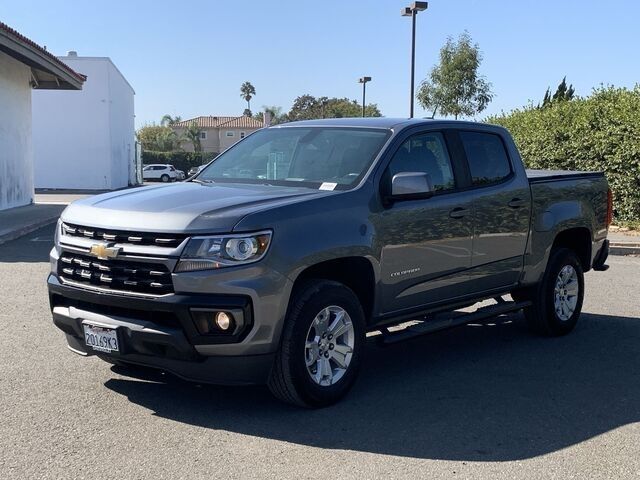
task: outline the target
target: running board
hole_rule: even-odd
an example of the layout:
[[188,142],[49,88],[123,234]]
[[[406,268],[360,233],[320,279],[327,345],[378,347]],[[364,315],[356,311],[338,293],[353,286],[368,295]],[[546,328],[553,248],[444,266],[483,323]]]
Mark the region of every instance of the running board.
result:
[[424,322],[410,326],[404,329],[396,331],[390,331],[386,328],[382,330],[383,335],[379,342],[384,345],[389,345],[423,335],[483,320],[500,315],[517,311],[532,305],[532,301],[524,301],[520,302],[510,301],[508,302],[501,299],[495,299],[498,303],[484,307],[479,308],[475,311],[470,313],[458,312],[451,312],[435,315],[433,320],[425,320]]

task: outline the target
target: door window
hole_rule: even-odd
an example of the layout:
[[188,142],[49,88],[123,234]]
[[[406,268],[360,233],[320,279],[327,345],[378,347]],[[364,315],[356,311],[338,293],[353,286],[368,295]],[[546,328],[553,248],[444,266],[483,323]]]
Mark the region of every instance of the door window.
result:
[[390,177],[402,172],[423,172],[429,174],[435,191],[443,191],[455,188],[455,182],[451,163],[442,134],[437,132],[431,132],[416,135],[406,140],[395,154],[389,166]]
[[461,131],[460,137],[464,147],[472,179],[473,185],[486,185],[500,182],[511,174],[511,166],[503,143],[501,139],[498,135],[479,132],[467,132]]

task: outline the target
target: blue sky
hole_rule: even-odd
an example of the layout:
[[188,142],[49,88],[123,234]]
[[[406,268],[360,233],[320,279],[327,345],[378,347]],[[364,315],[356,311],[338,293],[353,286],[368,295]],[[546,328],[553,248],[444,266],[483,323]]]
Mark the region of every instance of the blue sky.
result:
[[[400,17],[400,9],[411,2],[402,0],[244,1],[135,1],[115,0],[98,2],[13,0],[1,2],[0,19],[57,55],[72,49],[85,56],[110,56],[136,90],[136,126],[158,120],[165,112],[187,118],[200,115],[240,115],[246,106],[239,96],[239,85],[247,79],[255,85],[258,94],[252,102],[254,112],[263,105],[280,105],[287,111],[295,97],[304,93],[360,99],[361,91],[357,78],[366,74],[374,79],[367,87],[367,101],[377,102],[385,116],[408,116],[410,18]],[[546,0],[430,0],[428,10],[418,15],[416,70],[417,82],[428,74],[446,37],[468,30],[485,55],[481,71],[493,84],[495,99],[482,116],[522,106],[530,100],[539,101],[548,85],[555,87],[565,74],[580,95],[586,95],[600,83],[631,87],[640,80],[640,64],[637,51],[640,1]],[[418,106],[416,116],[425,115]]]

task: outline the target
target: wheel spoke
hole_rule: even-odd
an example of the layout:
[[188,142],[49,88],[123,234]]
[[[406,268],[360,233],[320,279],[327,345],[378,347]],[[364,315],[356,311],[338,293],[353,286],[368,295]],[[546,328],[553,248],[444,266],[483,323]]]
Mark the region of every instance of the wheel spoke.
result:
[[350,345],[340,344],[336,343],[334,347],[334,352],[337,352],[345,356],[353,351],[352,347],[348,346]]
[[567,293],[570,295],[574,296],[578,294],[579,288],[578,282],[574,280],[572,280],[566,285]]
[[345,313],[344,311],[340,311],[335,314],[335,317],[333,321],[328,327],[328,331],[333,334],[335,334],[335,329],[336,329],[338,325],[340,325],[344,323],[344,317]]
[[346,355],[342,353],[335,350],[334,351],[331,357],[338,367],[345,369],[346,369],[348,365],[346,361]]
[[339,324],[336,322],[331,326],[334,327],[329,329],[330,333],[332,333],[335,338],[338,338],[349,331],[352,327],[351,323],[346,323],[343,319]]
[[314,341],[306,341],[306,367],[310,367],[315,364],[318,358],[318,344]]
[[332,382],[333,376],[333,372],[328,358],[322,358],[321,361],[322,376],[322,380],[327,380],[330,385]]
[[320,385],[323,377],[322,364],[322,358],[319,358],[316,363],[316,370],[314,375],[313,373],[313,377],[316,383]]

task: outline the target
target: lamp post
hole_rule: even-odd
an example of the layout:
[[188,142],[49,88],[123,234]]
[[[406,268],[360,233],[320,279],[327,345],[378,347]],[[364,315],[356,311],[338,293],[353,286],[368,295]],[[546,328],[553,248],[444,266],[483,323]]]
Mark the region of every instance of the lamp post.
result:
[[413,118],[414,114],[414,96],[415,74],[415,43],[416,21],[417,12],[426,10],[428,6],[428,2],[420,2],[416,1],[409,6],[402,9],[400,14],[403,16],[408,16],[412,17],[412,33],[411,56],[411,73],[410,96],[410,118]]
[[363,86],[362,105],[362,117],[366,117],[365,107],[366,109],[365,97],[366,99],[366,83],[372,80],[372,78],[367,76],[366,76],[359,78],[359,84],[360,82]]

